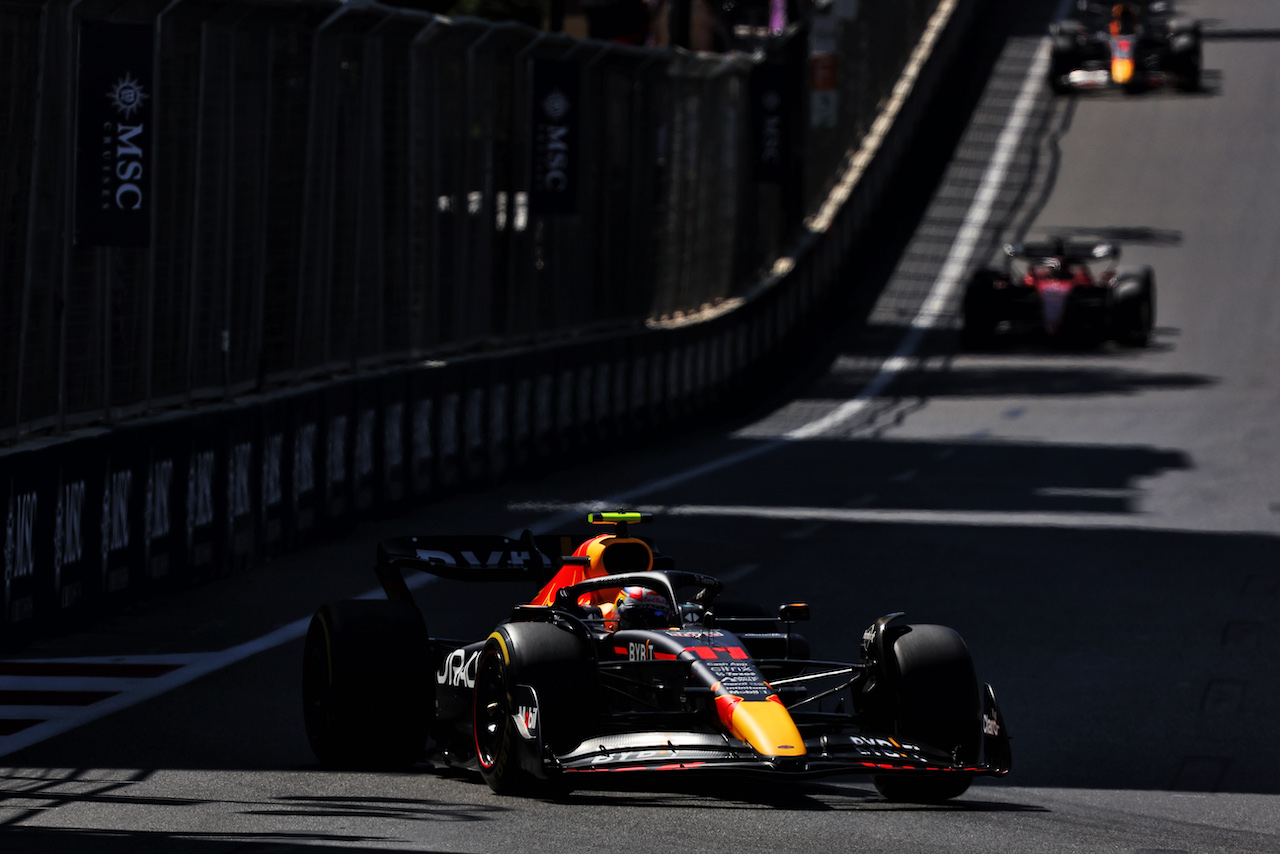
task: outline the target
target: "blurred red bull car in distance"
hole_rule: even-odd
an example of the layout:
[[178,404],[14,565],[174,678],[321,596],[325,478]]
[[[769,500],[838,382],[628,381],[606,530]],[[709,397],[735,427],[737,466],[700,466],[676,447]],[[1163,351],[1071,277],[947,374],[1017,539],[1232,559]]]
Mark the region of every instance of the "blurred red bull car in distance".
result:
[[1201,23],[1174,14],[1172,0],[1134,0],[1100,3],[1093,0],[1077,0],[1072,17],[1051,26],[1052,50],[1048,80],[1054,92],[1115,88],[1130,92],[1172,85],[1186,91],[1196,91],[1200,89],[1203,61]]

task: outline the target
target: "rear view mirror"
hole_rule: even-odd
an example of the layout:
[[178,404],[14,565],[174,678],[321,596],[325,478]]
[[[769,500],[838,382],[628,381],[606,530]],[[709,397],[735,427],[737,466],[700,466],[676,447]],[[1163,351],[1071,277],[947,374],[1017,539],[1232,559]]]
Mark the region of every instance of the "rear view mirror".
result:
[[785,623],[807,622],[810,618],[810,609],[807,603],[791,603],[780,606],[779,611],[779,620]]

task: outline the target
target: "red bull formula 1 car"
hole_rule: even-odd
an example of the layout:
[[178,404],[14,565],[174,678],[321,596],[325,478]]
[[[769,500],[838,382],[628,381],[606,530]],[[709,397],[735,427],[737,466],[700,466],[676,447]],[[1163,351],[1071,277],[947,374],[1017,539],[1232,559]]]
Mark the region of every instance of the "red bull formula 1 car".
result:
[[1052,49],[1049,77],[1050,86],[1057,92],[1118,87],[1130,92],[1171,85],[1187,91],[1196,91],[1200,88],[1203,59],[1201,25],[1196,20],[1175,16],[1171,0],[1149,0],[1108,3],[1077,0],[1075,17],[1054,24],[1051,29]]
[[[306,638],[303,668],[304,719],[310,744],[322,764],[344,767],[404,766],[426,757],[477,769],[494,792],[549,796],[622,772],[687,775],[710,772],[802,777],[840,773],[869,774],[880,793],[893,800],[935,802],[962,795],[976,775],[1005,775],[1011,767],[1009,736],[990,686],[979,683],[969,652],[957,633],[940,625],[903,625],[890,613],[848,639],[855,661],[814,660],[794,624],[809,619],[807,604],[785,604],[773,615],[755,607],[720,601],[721,582],[705,574],[680,570],[647,539],[632,536],[628,526],[651,520],[646,514],[592,513],[588,520],[612,529],[578,543],[562,536],[447,536],[392,539],[379,545],[377,571],[387,599],[335,602],[318,609]],[[468,641],[432,638],[403,578],[406,568],[456,579],[531,581],[538,592],[489,633]]]
[[963,300],[963,342],[972,348],[988,345],[1001,336],[1044,336],[1053,341],[1089,344],[1110,340],[1129,346],[1147,346],[1155,318],[1155,276],[1150,266],[1120,269],[1116,267],[1121,249],[1112,243],[1070,243],[1059,237],[1044,243],[1008,244],[1004,247],[1005,267],[979,269],[967,284]]

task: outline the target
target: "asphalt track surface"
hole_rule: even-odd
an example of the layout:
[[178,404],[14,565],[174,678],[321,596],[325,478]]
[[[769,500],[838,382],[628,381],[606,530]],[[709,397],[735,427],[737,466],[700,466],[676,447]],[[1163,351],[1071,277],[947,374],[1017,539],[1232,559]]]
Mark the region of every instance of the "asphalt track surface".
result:
[[[43,643],[23,658],[131,661],[133,669],[79,668],[80,677],[24,677],[1,661],[8,687],[114,692],[139,702],[31,710],[63,715],[65,732],[27,744],[0,735],[0,843],[3,852],[291,852],[309,848],[446,852],[729,851],[1280,852],[1280,310],[1274,289],[1280,250],[1280,5],[1267,0],[1187,0],[1181,8],[1206,23],[1204,91],[1054,98],[1037,86],[985,220],[970,215],[1057,0],[993,0],[972,42],[971,74],[957,74],[932,113],[934,125],[863,263],[849,272],[848,320],[816,349],[811,371],[751,417],[639,451],[427,506],[405,518],[364,526],[346,540],[106,620],[90,632]],[[556,804],[493,796],[476,777],[424,767],[393,775],[321,771],[308,751],[300,720],[298,624],[321,602],[370,590],[373,543],[398,533],[509,532],[525,526],[581,532],[580,508],[598,503],[654,509],[659,519],[647,532],[682,565],[719,573],[741,597],[768,603],[808,599],[815,614],[806,631],[818,654],[851,656],[858,631],[886,611],[956,627],[999,695],[1014,737],[1015,772],[941,808],[888,805],[859,777],[788,787],[706,783],[673,792],[593,789]],[[968,267],[986,261],[1003,241],[1061,231],[1118,239],[1128,262],[1153,264],[1159,284],[1157,328],[1149,349],[1064,350],[1023,343],[974,354],[958,349],[954,303],[922,314],[965,225],[978,230]],[[431,582],[416,591],[434,634],[468,637],[486,631],[524,590]]]

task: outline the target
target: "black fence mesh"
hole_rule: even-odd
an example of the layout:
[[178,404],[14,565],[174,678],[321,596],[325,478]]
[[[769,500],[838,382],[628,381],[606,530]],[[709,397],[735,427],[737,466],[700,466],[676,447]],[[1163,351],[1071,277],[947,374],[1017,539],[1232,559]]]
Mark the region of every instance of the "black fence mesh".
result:
[[[820,9],[783,33],[763,34],[758,20],[735,31],[739,50],[711,53],[636,47],[539,31],[518,24],[442,18],[401,8],[333,2],[89,0],[0,0],[0,309],[0,438],[6,439],[388,363],[637,325],[702,310],[743,294],[822,199],[891,91],[939,0],[858,3],[856,16],[820,21],[836,71],[823,122],[814,119],[810,37]],[[86,21],[148,24],[154,35],[147,158],[151,226],[146,246],[97,245],[77,237],[77,115],[81,25]],[[534,159],[545,101],[535,102],[533,75],[548,62],[571,75],[577,96],[570,210],[548,210],[538,200]],[[761,65],[777,66],[788,102],[784,169],[767,178],[758,173],[753,75]]]

